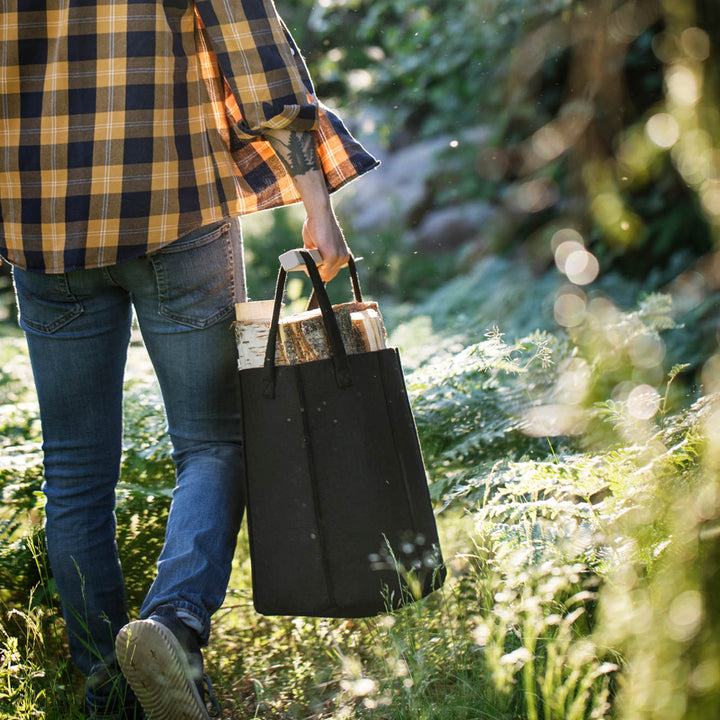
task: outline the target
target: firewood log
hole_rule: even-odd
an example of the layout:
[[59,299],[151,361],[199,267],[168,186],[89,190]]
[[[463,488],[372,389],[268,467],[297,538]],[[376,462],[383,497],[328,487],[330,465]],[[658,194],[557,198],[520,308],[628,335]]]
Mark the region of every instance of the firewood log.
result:
[[[276,364],[293,364],[329,358],[330,349],[320,309],[315,309],[281,318],[279,325]],[[370,302],[352,302],[334,306],[334,310],[346,352],[350,355],[384,348],[387,340],[384,325],[377,304]],[[263,301],[258,303],[243,303],[236,306],[237,321],[235,325],[239,357],[239,368],[263,366],[272,309],[272,301]]]
[[[238,353],[238,370],[254,367],[260,367],[264,364],[264,360],[270,327],[274,301],[254,301],[236,304],[236,320],[234,327]],[[288,364],[281,347],[278,343],[276,350],[276,364],[281,365]]]

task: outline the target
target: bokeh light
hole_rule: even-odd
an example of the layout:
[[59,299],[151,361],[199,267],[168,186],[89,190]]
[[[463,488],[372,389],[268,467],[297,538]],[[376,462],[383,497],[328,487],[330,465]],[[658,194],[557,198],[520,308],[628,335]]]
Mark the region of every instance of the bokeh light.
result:
[[559,368],[559,376],[554,389],[554,395],[562,399],[565,404],[574,405],[581,405],[585,400],[591,385],[592,373],[590,366],[584,358],[574,357],[563,362]]
[[574,287],[565,287],[559,292],[554,303],[554,318],[561,326],[570,328],[578,326],[582,324],[585,318],[587,309],[587,299],[584,292]]
[[585,249],[572,251],[567,257],[565,264],[565,273],[569,280],[577,285],[586,285],[592,282],[597,278],[599,271],[599,264],[594,255]]
[[668,615],[668,630],[671,637],[680,642],[690,640],[696,633],[703,618],[703,601],[701,593],[696,590],[687,590],[677,595],[670,605]]
[[666,81],[670,98],[680,105],[689,106],[694,106],[699,100],[702,94],[701,81],[697,74],[688,66],[677,63],[667,72]]
[[680,128],[678,123],[672,115],[663,112],[652,115],[647,122],[645,126],[645,131],[652,142],[660,148],[667,149],[673,146],[678,140],[680,136]]
[[665,348],[664,344],[660,338],[647,332],[633,337],[628,344],[628,352],[635,367],[646,369],[651,369],[662,365],[665,355]]
[[584,241],[582,236],[576,229],[569,227],[565,227],[556,231],[551,238],[551,245],[553,252],[557,253],[558,250],[561,244],[565,242],[576,242],[580,247],[584,247]]
[[512,207],[522,212],[537,213],[550,207],[556,203],[558,198],[558,190],[556,185],[550,178],[535,178],[524,182],[511,190],[508,196],[508,201]]
[[698,62],[703,62],[709,58],[710,52],[710,39],[707,33],[699,27],[688,27],[680,34],[680,47],[688,57]]
[[554,233],[551,242],[554,253],[555,264],[559,270],[567,276],[570,281],[576,285],[586,285],[594,281],[599,273],[599,264],[594,255],[585,248],[582,236],[575,230],[571,228],[564,228]]
[[554,255],[556,265],[562,273],[566,273],[566,266],[568,258],[574,253],[584,253],[585,249],[582,242],[574,240],[564,240],[556,249]]
[[530,409],[524,416],[524,432],[531,437],[552,437],[578,435],[585,431],[587,423],[587,414],[583,409],[577,406],[562,404],[545,404]]
[[702,385],[705,393],[710,394],[720,393],[720,355],[713,355],[704,363],[701,374]]
[[656,414],[660,406],[660,396],[657,390],[652,386],[645,384],[640,384],[633,388],[627,398],[626,405],[628,414],[632,417],[638,420],[649,420]]

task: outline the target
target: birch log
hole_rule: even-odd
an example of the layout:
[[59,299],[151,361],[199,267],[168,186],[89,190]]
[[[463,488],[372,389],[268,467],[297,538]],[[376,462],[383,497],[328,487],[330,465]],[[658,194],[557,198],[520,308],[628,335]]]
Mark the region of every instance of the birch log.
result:
[[[330,357],[329,344],[320,309],[290,315],[280,320],[275,364],[282,365],[309,362]],[[376,302],[352,302],[333,306],[346,352],[355,354],[385,348],[387,339],[383,321]],[[235,325],[239,359],[239,369],[263,366],[272,312],[272,300],[236,304],[237,321]]]
[[[263,366],[274,304],[273,300],[266,301],[253,301],[235,304],[236,313],[235,334],[238,352],[238,370]],[[276,352],[276,364],[287,364],[280,348]]]
[[[284,354],[289,364],[324,359],[330,357],[329,345],[320,309],[292,315],[281,321],[279,331]],[[333,306],[333,308],[347,354],[355,354],[386,347],[386,338],[384,326],[376,303],[354,302]]]

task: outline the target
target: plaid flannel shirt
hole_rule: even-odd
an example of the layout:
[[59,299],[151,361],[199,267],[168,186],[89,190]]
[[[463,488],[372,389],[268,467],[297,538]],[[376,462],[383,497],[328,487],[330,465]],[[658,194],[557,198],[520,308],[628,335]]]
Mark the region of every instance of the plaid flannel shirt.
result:
[[20,268],[49,273],[107,266],[156,250],[198,227],[226,218],[298,201],[299,197],[290,176],[262,135],[267,128],[317,132],[321,165],[331,192],[378,164],[350,135],[338,117],[318,103],[301,54],[269,0],[0,0],[0,255]]

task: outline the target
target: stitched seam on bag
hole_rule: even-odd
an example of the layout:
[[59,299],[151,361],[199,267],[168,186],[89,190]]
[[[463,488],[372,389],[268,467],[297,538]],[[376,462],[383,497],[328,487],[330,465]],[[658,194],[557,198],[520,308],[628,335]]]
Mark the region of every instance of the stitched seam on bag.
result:
[[[434,567],[429,581],[428,592],[432,592],[438,589],[443,585],[446,574],[443,564],[438,537],[434,547],[437,554],[435,558],[438,564]],[[400,463],[411,522],[413,526],[413,533],[416,537],[418,533],[418,520],[413,504],[410,500],[411,494],[406,467],[401,454],[398,451],[397,456]],[[402,393],[401,393],[407,403],[406,407],[409,413],[410,420],[414,427],[415,423],[408,397],[398,351],[394,350],[394,354],[398,361],[393,364],[393,369],[399,373]],[[386,365],[385,359],[389,357],[387,350],[377,351],[377,363],[380,368]],[[381,370],[379,374],[383,388],[383,394],[386,399],[386,410],[388,405],[387,399],[388,395],[385,391],[384,374]],[[398,447],[396,434],[391,423],[391,432],[393,436],[394,446]],[[424,467],[424,462],[422,458],[422,451],[418,440],[420,459]]]
[[326,540],[325,525],[321,509],[318,490],[316,484],[316,474],[315,465],[308,422],[307,403],[301,376],[301,365],[297,365],[293,373],[300,402],[302,429],[313,498],[313,503],[318,529],[318,537],[321,554],[322,564],[328,598],[332,607],[338,607],[336,598],[326,550]]
[[[412,528],[412,532],[414,539],[418,534],[418,519],[412,499],[412,494],[408,478],[408,471],[402,455],[398,450],[398,440],[394,425],[390,422],[390,430],[393,440],[393,445],[396,450],[396,456],[401,472],[404,487],[406,503]],[[392,417],[389,407],[384,371],[387,366],[385,360],[388,356],[388,351],[382,350],[375,352],[378,369],[378,374],[383,390],[383,395],[388,418]],[[393,372],[397,371],[400,375],[401,388],[406,398],[405,380],[400,365],[398,351],[394,349],[393,354],[397,359],[397,363],[392,363]],[[401,579],[401,588],[400,605],[405,605],[407,601],[405,594],[410,591],[405,581]],[[410,416],[413,423],[412,412],[410,408]]]
[[[398,446],[398,440],[393,423],[389,422],[390,428],[393,439],[393,445],[395,449],[395,454],[400,467],[405,491],[405,495],[412,528],[413,536],[416,536],[418,532],[418,525],[417,518],[412,501],[412,495],[408,479],[408,475],[407,468],[401,453],[397,450]],[[385,383],[384,371],[385,367],[384,357],[385,357],[384,351],[377,351],[376,357],[378,368],[378,373],[383,389],[383,396],[385,399],[385,405],[388,418],[392,417],[388,403],[388,395]]]

